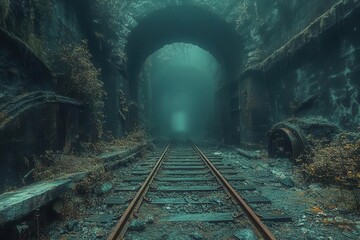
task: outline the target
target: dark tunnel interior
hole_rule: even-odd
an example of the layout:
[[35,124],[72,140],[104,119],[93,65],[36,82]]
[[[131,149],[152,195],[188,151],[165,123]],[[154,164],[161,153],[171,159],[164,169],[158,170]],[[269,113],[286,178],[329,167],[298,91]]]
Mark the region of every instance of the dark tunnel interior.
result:
[[128,37],[128,41],[125,50],[128,57],[127,66],[130,79],[134,80],[131,86],[136,91],[137,76],[140,70],[142,65],[149,56],[157,50],[168,44],[179,42],[189,43],[197,45],[209,52],[216,58],[223,67],[229,78],[234,78],[239,71],[237,67],[241,62],[241,53],[243,46],[240,36],[234,31],[234,27],[219,17],[201,8],[186,5],[182,6],[170,7],[156,11],[142,19],[140,23],[133,30]]
[[298,239],[325,240],[360,239],[360,0],[170,0],[0,0],[0,240],[73,240],[77,239],[138,240],[278,240]]

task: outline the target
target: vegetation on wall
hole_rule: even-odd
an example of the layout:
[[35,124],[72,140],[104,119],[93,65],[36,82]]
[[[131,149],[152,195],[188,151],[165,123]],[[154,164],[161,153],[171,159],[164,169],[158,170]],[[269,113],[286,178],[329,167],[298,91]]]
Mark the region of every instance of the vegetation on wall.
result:
[[29,1],[13,0],[14,1],[6,0],[0,0],[0,26],[4,28],[12,34],[19,38],[26,43],[29,47],[40,59],[46,63],[49,63],[48,58],[48,51],[45,47],[44,41],[41,35],[42,33],[42,27],[43,23],[49,19],[51,15],[53,7],[53,0],[33,0]]
[[100,69],[95,68],[95,67],[91,60],[92,57],[88,49],[87,41],[83,41],[79,44],[73,43],[61,47],[58,54],[57,59],[53,64],[55,68],[58,68],[62,71],[63,75],[58,81],[58,85],[57,87],[60,94],[80,100],[87,105],[90,112],[90,124],[95,127],[97,137],[101,137],[103,132],[102,126],[104,117],[103,112],[105,92],[103,88],[103,83],[100,79]]
[[106,152],[112,152],[117,151],[120,149],[126,149],[143,144],[145,144],[149,139],[149,137],[146,131],[143,127],[139,126],[137,126],[134,130],[129,133],[126,137],[119,139],[117,138],[113,138],[112,135],[107,136],[107,141],[102,141],[86,143],[83,143],[82,146],[85,150],[85,152],[90,153],[96,155]]
[[305,162],[302,167],[305,175],[312,179],[329,183],[332,183],[352,188],[356,188],[360,187],[360,137],[357,133],[349,132],[338,134],[330,143],[326,138],[324,141],[318,141],[311,152],[300,157],[299,160]]
[[121,0],[95,0],[94,3],[94,25],[95,37],[98,39],[100,48],[102,47],[103,43],[111,47],[111,60],[115,63],[119,65],[123,64],[126,60],[126,56],[123,50],[125,45],[121,40],[120,35],[124,29],[124,25],[122,17],[122,13],[125,13],[131,5],[132,3],[131,1]]
[[8,15],[10,6],[10,0],[0,0],[0,26],[3,26],[5,23],[5,21]]

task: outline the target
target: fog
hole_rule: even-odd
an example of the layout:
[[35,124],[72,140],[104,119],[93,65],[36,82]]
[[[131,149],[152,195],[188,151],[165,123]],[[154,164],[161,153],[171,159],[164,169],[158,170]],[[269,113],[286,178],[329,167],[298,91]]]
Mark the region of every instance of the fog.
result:
[[214,123],[214,99],[215,87],[222,77],[222,73],[221,68],[215,58],[206,51],[194,45],[182,43],[177,43],[165,46],[150,56],[144,66],[141,75],[140,96],[145,97],[144,102],[146,102],[144,120],[152,130],[152,134],[163,137],[202,138],[208,138],[213,135]]

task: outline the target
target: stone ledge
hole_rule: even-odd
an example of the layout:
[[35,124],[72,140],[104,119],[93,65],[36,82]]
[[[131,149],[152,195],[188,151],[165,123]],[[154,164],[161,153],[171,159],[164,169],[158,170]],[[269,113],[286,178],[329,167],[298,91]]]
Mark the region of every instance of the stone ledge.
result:
[[67,190],[71,180],[67,179],[68,180],[57,180],[50,182],[47,181],[45,182],[36,183],[18,190],[0,195],[0,222],[4,223],[16,220],[21,218],[33,211],[48,203],[56,198],[62,194]]
[[320,35],[333,27],[338,23],[348,18],[354,14],[357,14],[360,8],[360,1],[356,0],[349,0],[347,1],[340,1],[313,22],[280,48],[274,52],[260,63],[256,65],[252,66],[248,68],[243,72],[253,71],[251,70],[268,71],[271,69],[283,59],[287,58],[291,56],[296,52],[301,50],[304,46],[314,40],[318,39]]
[[47,204],[60,196],[67,191],[71,189],[71,185],[82,180],[91,174],[105,168],[107,170],[114,169],[114,167],[120,166],[130,161],[142,150],[148,147],[151,141],[150,141],[145,144],[127,150],[115,151],[117,152],[103,154],[98,157],[104,161],[104,166],[100,166],[90,171],[73,173],[51,181],[46,181],[38,182],[17,190],[5,193],[0,195],[0,224],[4,224],[9,222],[18,220],[29,214],[39,208]]

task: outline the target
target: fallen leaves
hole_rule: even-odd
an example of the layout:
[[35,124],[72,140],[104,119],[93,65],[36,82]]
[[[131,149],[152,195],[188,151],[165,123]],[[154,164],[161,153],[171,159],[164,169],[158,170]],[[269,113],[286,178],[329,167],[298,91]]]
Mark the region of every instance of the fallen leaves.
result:
[[324,212],[320,207],[314,206],[310,208],[312,209],[311,210],[312,212],[317,214],[324,213]]
[[318,141],[314,146],[311,152],[304,155],[300,156],[299,160],[306,163],[302,164],[303,171],[308,177],[328,183],[333,183],[353,188],[360,187],[360,136],[357,136],[357,133],[346,132],[338,135],[332,142],[322,141]]

